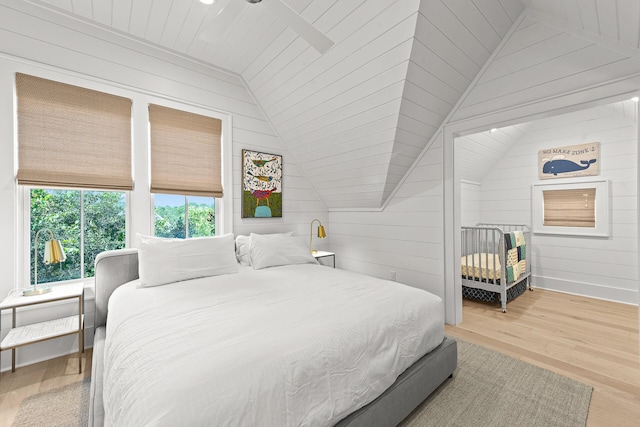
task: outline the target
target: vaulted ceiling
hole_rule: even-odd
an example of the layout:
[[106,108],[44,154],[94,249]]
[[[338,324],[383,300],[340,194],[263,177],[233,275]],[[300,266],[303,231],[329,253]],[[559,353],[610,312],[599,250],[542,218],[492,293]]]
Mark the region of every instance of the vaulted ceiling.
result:
[[[210,7],[195,0],[28,0],[33,4],[72,16],[118,33],[239,74],[292,155],[302,168],[328,208],[375,208],[381,206],[441,125],[455,110],[457,105],[489,58],[525,10],[571,28],[578,33],[590,34],[629,49],[639,49],[640,2],[631,0],[282,0],[336,44],[322,55],[267,7],[266,2],[251,5],[242,0],[216,0]],[[233,14],[221,13],[232,4]],[[203,32],[216,37],[204,40]]]

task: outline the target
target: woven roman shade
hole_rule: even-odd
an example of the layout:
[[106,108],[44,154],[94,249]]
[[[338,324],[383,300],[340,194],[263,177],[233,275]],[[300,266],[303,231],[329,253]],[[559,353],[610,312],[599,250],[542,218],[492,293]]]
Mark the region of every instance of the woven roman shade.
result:
[[149,108],[151,159],[151,192],[158,193],[214,197],[219,198],[223,196],[221,177],[221,120],[156,105],[150,103]]
[[544,217],[543,226],[549,226],[574,227],[595,227],[595,212],[596,188],[584,188],[586,189],[556,190],[543,191],[544,209]]
[[16,84],[18,128],[18,183],[23,185],[121,190],[131,190],[133,186],[131,162],[131,100],[121,97],[28,75],[16,73]]

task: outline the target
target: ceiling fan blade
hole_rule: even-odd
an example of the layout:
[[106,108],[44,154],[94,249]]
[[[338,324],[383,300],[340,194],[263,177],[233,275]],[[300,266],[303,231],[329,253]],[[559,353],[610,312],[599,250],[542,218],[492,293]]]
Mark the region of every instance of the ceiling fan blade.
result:
[[[214,43],[221,40],[222,37],[229,31],[240,15],[247,3],[239,0],[229,0],[219,8],[217,15],[213,9],[214,14],[211,21],[200,34],[199,37],[203,40],[210,43]],[[220,3],[216,2],[213,6],[214,7]]]
[[334,42],[327,37],[299,14],[287,4],[280,0],[264,0],[263,2],[271,12],[275,14],[285,22],[290,27],[295,31],[320,53],[323,54],[333,46]]

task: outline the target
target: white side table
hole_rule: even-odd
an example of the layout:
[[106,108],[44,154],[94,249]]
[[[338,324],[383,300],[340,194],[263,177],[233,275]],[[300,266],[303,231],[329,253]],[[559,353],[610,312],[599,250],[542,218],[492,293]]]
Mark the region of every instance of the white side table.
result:
[[[0,342],[0,355],[3,350],[12,349],[12,372],[15,372],[16,354],[16,348],[35,343],[72,334],[78,334],[79,373],[83,372],[81,355],[84,351],[84,310],[83,306],[84,296],[84,283],[76,283],[72,284],[54,286],[49,293],[31,296],[24,296],[18,291],[6,297],[0,304],[0,331],[2,310],[12,309],[12,328],[5,338]],[[55,319],[16,327],[17,309],[24,307],[74,299],[78,300],[78,315]]]
[[335,268],[335,253],[331,252],[323,251],[316,251],[312,253],[314,257],[318,260],[318,259],[328,257],[332,257],[333,261],[333,268]]

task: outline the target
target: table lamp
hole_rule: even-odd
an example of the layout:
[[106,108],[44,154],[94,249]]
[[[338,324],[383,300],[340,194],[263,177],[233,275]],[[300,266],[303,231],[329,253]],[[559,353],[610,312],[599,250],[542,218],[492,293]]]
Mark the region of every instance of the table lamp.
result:
[[317,234],[318,238],[324,238],[326,237],[326,233],[324,228],[320,221],[321,220],[315,219],[311,221],[310,238],[310,247],[311,253],[315,253],[318,251],[313,249],[312,250],[313,229],[313,223],[317,221],[319,224],[317,231]]
[[60,263],[66,261],[66,255],[59,241],[54,239],[53,233],[48,229],[44,228],[37,232],[34,239],[34,284],[33,288],[23,290],[23,296],[29,296],[38,295],[50,292],[52,288],[50,287],[37,287],[38,277],[38,240],[40,233],[44,231],[49,233],[50,239],[45,243],[44,256],[43,262],[47,265]]

